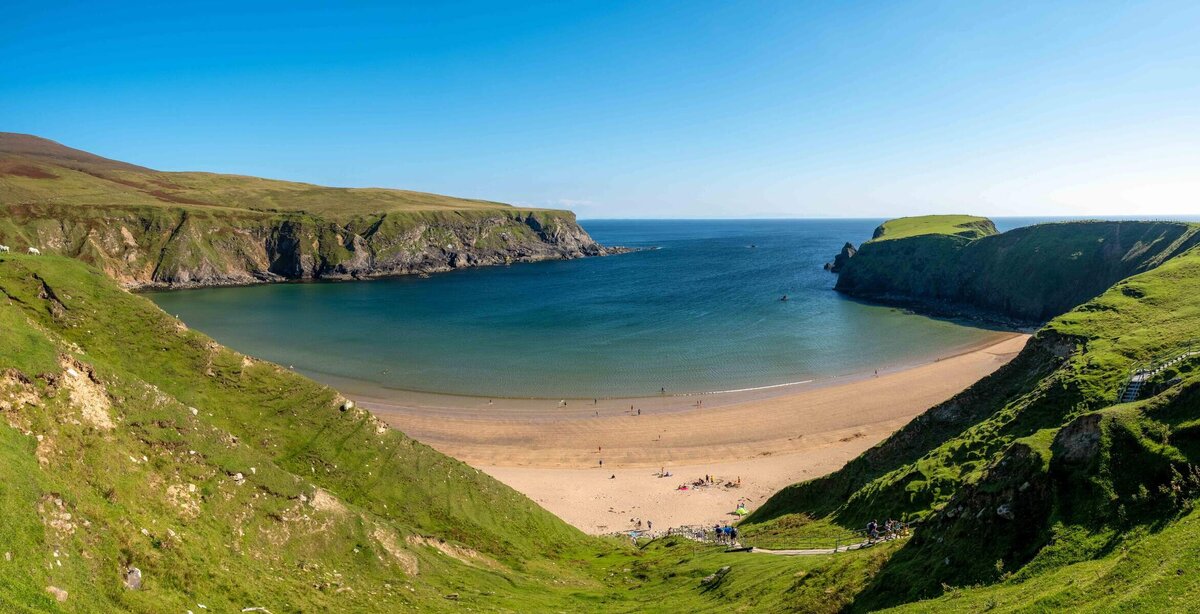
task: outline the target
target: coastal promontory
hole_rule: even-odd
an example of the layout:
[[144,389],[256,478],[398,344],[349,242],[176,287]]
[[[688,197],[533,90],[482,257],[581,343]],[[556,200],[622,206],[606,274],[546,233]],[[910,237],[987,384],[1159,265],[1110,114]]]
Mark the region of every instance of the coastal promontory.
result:
[[1168,221],[1082,221],[1038,224],[998,233],[992,221],[974,216],[938,215],[895,219],[882,224],[841,270],[835,290],[857,298],[910,306],[941,315],[967,315],[1029,324],[1045,322],[1104,292],[1117,281],[1152,269],[1200,243],[1200,224]]
[[0,133],[0,243],[22,251],[32,246],[44,252],[70,256],[96,266],[127,287],[192,287],[306,279],[347,279],[436,272],[468,267],[605,255],[617,251],[596,243],[568,211],[517,207],[500,203],[401,190],[373,188],[337,188],[243,176],[196,172],[163,172],[98,156],[30,135]]

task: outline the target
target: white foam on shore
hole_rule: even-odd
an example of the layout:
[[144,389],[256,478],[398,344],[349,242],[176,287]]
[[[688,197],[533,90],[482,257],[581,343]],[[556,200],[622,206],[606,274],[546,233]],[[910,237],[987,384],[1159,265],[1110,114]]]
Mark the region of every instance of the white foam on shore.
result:
[[810,379],[801,381],[769,385],[754,387],[706,392],[686,394],[682,396],[689,396],[697,394],[720,394],[748,392],[794,386],[812,383],[817,380]]

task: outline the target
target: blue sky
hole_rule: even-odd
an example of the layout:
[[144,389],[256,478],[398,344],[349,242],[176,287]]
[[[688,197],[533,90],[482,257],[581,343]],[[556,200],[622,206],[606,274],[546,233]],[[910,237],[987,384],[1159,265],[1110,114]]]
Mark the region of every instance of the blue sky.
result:
[[575,210],[583,217],[872,217],[959,211],[995,215],[1183,214],[1200,212],[1200,2],[729,2],[351,3],[339,8],[301,2],[242,4],[7,2],[0,40],[0,130],[32,133],[107,156],[166,170],[210,170],[337,185],[397,187]]

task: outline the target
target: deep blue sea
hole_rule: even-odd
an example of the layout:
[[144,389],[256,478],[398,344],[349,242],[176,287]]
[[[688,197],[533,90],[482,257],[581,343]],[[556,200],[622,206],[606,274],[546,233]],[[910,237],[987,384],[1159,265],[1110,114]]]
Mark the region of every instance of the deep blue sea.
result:
[[[416,276],[356,282],[299,283],[152,293],[148,297],[193,327],[242,352],[293,367],[318,379],[354,379],[370,387],[491,396],[578,398],[643,395],[740,389],[821,378],[928,360],[979,343],[995,332],[850,300],[832,290],[836,277],[822,269],[846,241],[866,241],[881,220],[621,221],[583,221],[584,227],[603,244],[655,248],[617,256],[462,270],[421,279]],[[1001,231],[1033,220],[999,219]]]

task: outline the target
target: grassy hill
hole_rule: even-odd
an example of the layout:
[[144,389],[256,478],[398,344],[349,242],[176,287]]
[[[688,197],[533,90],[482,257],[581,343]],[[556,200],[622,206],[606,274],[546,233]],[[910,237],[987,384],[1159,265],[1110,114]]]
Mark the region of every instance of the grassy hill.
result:
[[369,188],[335,188],[243,176],[188,172],[162,172],[97,156],[30,135],[0,133],[0,243],[21,250],[30,247],[81,259],[100,268],[127,286],[189,286],[246,283],[302,278],[346,278],[432,272],[461,267],[608,254],[579,227],[570,211],[514,207],[499,203],[400,190]]
[[356,216],[427,211],[475,211],[513,208],[506,204],[403,190],[372,188],[333,188],[304,183],[273,180],[246,176],[196,172],[164,172],[105,158],[31,135],[0,132],[0,203],[59,204],[81,207],[88,206],[138,205],[192,209],[228,209],[269,213],[304,213],[344,221]]
[[873,234],[872,240],[877,241],[900,239],[923,235],[943,235],[959,237],[966,239],[976,239],[998,233],[993,222],[987,218],[965,215],[927,215],[892,219],[880,225]]
[[1102,293],[1119,280],[1153,268],[1200,243],[1200,224],[1177,222],[1102,221],[1040,224],[997,234],[989,221],[965,216],[927,216],[886,222],[841,269],[836,289],[854,297],[907,305],[946,315],[973,315],[1038,325]]
[[[753,539],[783,541],[833,526],[859,528],[871,519],[903,518],[920,524],[915,536],[884,563],[848,609],[862,611],[901,606],[916,611],[984,611],[1002,606],[1019,611],[1066,609],[1184,611],[1200,597],[1200,585],[1189,564],[1195,560],[1194,507],[1200,488],[1200,352],[1200,313],[1200,248],[1193,248],[1147,271],[1121,281],[1097,297],[1048,322],[1016,360],[947,402],[932,409],[834,474],[782,490],[744,522],[743,529]],[[1152,378],[1142,399],[1124,405],[1116,400],[1136,367],[1171,364]]]
[[[443,595],[457,591],[463,604],[486,598],[513,609],[543,594],[601,586],[564,561],[583,552],[593,556],[604,548],[490,477],[397,433],[327,388],[276,366],[243,357],[190,330],[143,299],[120,290],[103,275],[63,258],[0,257],[0,441],[0,464],[8,478],[0,484],[0,548],[9,553],[0,564],[0,609],[12,612],[52,608],[46,585],[68,590],[70,611],[184,611],[204,602],[214,612],[262,605],[274,611],[380,611],[381,604],[452,608]],[[142,570],[142,589],[128,591],[121,582],[130,566]]]

